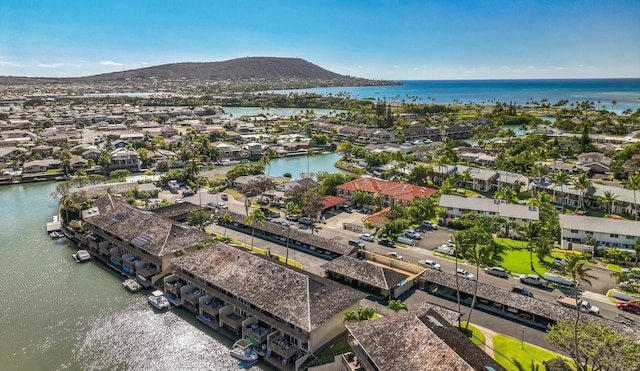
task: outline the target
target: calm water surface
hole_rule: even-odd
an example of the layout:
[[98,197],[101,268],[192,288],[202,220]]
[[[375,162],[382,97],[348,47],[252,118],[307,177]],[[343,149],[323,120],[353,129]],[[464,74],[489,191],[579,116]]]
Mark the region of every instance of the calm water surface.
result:
[[121,286],[122,277],[97,261],[77,265],[71,256],[77,249],[65,239],[53,241],[45,234],[45,225],[57,211],[57,202],[49,196],[55,188],[54,182],[21,185],[0,186],[0,302],[3,308],[0,312],[0,369],[7,370],[236,370],[238,362],[230,358],[228,351],[232,342],[197,321],[193,315],[179,308],[165,313],[155,312],[147,303],[143,292],[131,294]]
[[311,173],[316,173],[321,171],[325,171],[329,173],[348,173],[335,167],[334,164],[343,157],[340,154],[331,152],[333,153],[321,154],[309,157],[305,156],[286,157],[274,159],[271,160],[271,169],[268,168],[264,171],[269,172],[269,175],[273,176],[281,176],[288,172],[292,175],[293,178],[301,178],[301,174],[307,172],[307,168]]

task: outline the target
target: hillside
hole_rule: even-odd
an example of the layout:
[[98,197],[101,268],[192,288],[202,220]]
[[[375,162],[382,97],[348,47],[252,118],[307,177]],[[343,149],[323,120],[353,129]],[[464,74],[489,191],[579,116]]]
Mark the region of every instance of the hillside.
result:
[[220,82],[230,83],[235,86],[239,83],[254,84],[274,83],[287,87],[297,87],[301,85],[330,86],[388,85],[395,83],[387,81],[372,80],[340,75],[322,68],[305,60],[298,58],[264,57],[248,57],[218,62],[205,62],[199,63],[191,62],[168,64],[118,72],[108,73],[90,76],[69,78],[36,78],[4,76],[0,78],[0,84],[92,84],[115,83],[138,81],[172,82],[181,81]]

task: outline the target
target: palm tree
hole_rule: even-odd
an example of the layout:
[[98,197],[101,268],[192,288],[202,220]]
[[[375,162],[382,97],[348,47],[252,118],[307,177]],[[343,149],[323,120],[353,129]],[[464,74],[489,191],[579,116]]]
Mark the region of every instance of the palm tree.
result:
[[224,236],[226,237],[227,226],[228,224],[233,222],[233,219],[229,213],[226,213],[221,216],[220,215],[220,220],[223,224],[224,222]]
[[[459,288],[459,278],[458,274],[455,274],[456,294],[457,298],[458,316],[458,327],[461,328],[461,300]],[[457,273],[458,267],[458,257],[459,245],[457,240],[455,234],[453,234],[451,239],[452,239],[454,249],[455,265],[455,269]]]
[[314,153],[312,149],[310,147],[307,151],[307,177],[311,178],[310,177],[310,157],[314,156]]
[[637,222],[638,216],[638,209],[636,197],[636,191],[640,190],[640,171],[636,171],[636,172],[629,176],[627,183],[628,188],[632,190],[633,190],[634,200],[634,217]]
[[472,175],[469,169],[466,169],[465,171],[460,174],[460,181],[462,182],[462,186],[463,188],[467,188],[467,183],[472,180]]
[[[570,178],[568,174],[562,171],[557,171],[559,172],[554,173],[552,179],[555,184],[554,183],[553,196],[553,202],[555,202],[555,186],[559,185],[561,187],[561,191],[564,195],[564,191],[563,189],[564,185],[568,185],[569,184],[569,180]],[[563,196],[563,199],[562,206],[565,206],[566,202],[566,197]]]
[[398,312],[401,310],[409,311],[408,310],[407,305],[401,301],[399,300],[391,300],[388,305],[387,308],[397,313]]
[[519,235],[526,240],[530,251],[530,267],[532,271],[534,271],[533,260],[533,249],[535,245],[542,236],[544,228],[541,222],[537,221],[531,221],[524,224],[520,227]]
[[603,197],[601,197],[602,202],[606,205],[607,205],[609,210],[607,211],[611,214],[614,214],[614,202],[617,200],[618,196],[616,195],[611,191],[605,191]]
[[343,323],[350,322],[354,322],[359,321],[359,316],[357,312],[353,311],[348,311],[344,313],[343,319]]
[[476,303],[478,286],[479,278],[479,273],[480,265],[485,263],[486,261],[490,260],[491,251],[488,246],[484,245],[475,244],[472,258],[473,262],[476,266],[476,271],[474,292],[473,294],[472,301],[467,320],[465,330],[467,330],[470,322],[472,312]]
[[254,247],[254,243],[255,225],[256,222],[263,226],[266,218],[264,213],[259,209],[256,209],[250,213],[246,218],[245,223],[248,224],[252,224],[252,237],[251,244],[252,248]]
[[566,258],[566,262],[564,266],[565,274],[569,275],[574,283],[573,287],[574,295],[576,299],[576,318],[574,324],[574,338],[576,349],[576,364],[579,364],[578,337],[578,331],[579,319],[581,311],[581,300],[578,298],[577,291],[581,280],[591,285],[589,278],[595,278],[587,273],[591,269],[584,266],[584,262],[579,255],[570,254]]
[[573,180],[573,187],[580,192],[579,199],[580,203],[580,207],[583,211],[586,210],[585,205],[584,199],[586,195],[587,191],[593,188],[593,184],[591,180],[587,177],[586,173],[582,172],[578,177],[578,179]]

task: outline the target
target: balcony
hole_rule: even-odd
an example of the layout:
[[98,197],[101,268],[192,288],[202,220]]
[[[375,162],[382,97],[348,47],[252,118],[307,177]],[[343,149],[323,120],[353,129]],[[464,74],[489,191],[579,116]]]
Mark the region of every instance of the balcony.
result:
[[116,246],[117,247],[112,247],[109,252],[109,256],[112,264],[118,266],[122,266],[122,261],[123,257],[126,253]]
[[184,303],[196,306],[199,304],[199,298],[207,294],[203,290],[196,288],[192,290],[187,290],[183,291],[182,299]]
[[262,326],[258,323],[254,323],[250,325],[243,328],[244,335],[250,337],[256,341],[260,344],[266,343],[267,337],[270,331],[266,326]]
[[123,269],[125,273],[135,274],[136,270],[136,263],[140,262],[142,260],[130,255],[126,255],[124,256],[123,257]]
[[184,282],[174,275],[173,275],[166,277],[164,280],[164,286],[165,292],[178,296],[180,294],[180,290],[183,285],[184,287]]
[[244,318],[240,316],[234,312],[233,312],[221,318],[222,324],[226,325],[232,329],[237,330],[241,328]]
[[214,318],[218,316],[220,309],[223,305],[215,298],[210,295],[205,296],[200,298],[200,303],[199,307],[201,313],[206,313],[210,317]]
[[135,269],[138,274],[143,276],[146,278],[150,278],[159,273],[158,269],[154,267],[151,263],[140,260],[136,260],[138,261],[135,264]]
[[279,337],[272,341],[268,343],[268,347],[274,352],[287,359],[288,359],[294,355],[299,351],[298,347],[288,342],[282,337]]

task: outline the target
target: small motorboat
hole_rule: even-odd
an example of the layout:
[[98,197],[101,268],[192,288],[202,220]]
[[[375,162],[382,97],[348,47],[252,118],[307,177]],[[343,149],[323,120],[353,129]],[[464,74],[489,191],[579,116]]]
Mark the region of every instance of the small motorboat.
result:
[[128,279],[122,282],[123,287],[132,292],[136,292],[142,289],[142,285],[139,283],[134,279]]
[[147,301],[154,307],[159,310],[170,309],[171,305],[169,301],[164,295],[162,291],[156,290],[155,290],[148,296],[147,297]]
[[244,362],[240,364],[239,363],[239,368],[242,369],[246,369],[256,364],[258,361],[256,358],[255,360]]
[[255,350],[252,343],[244,339],[241,339],[235,342],[230,352],[231,356],[238,359],[242,361],[248,362],[253,361],[258,359],[258,354]]
[[86,250],[79,250],[74,254],[72,256],[75,260],[78,263],[85,262],[91,260],[91,256],[89,252]]

